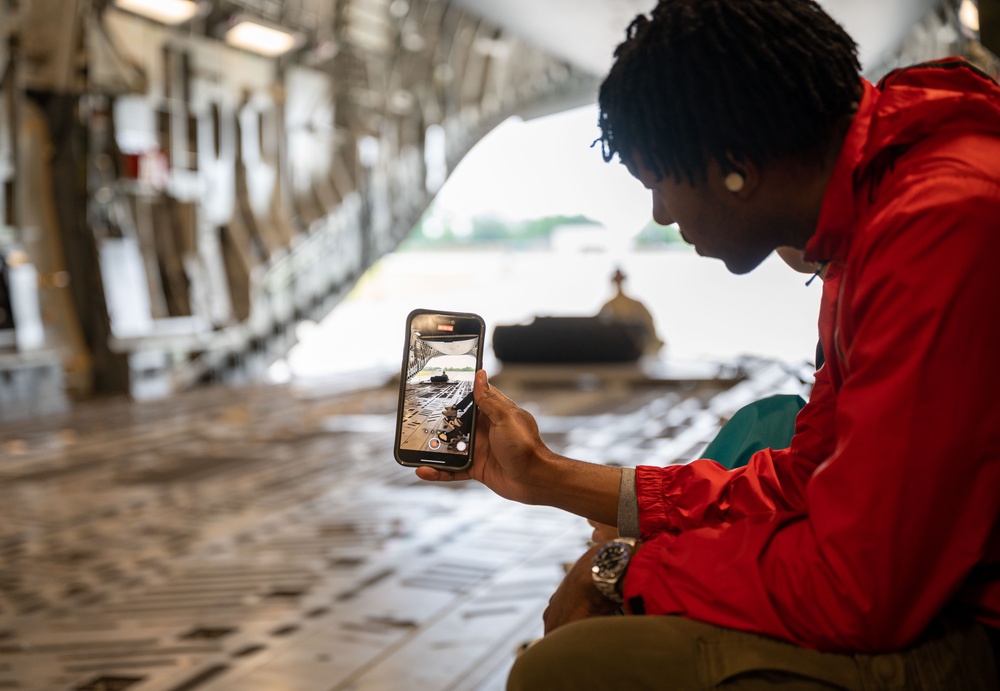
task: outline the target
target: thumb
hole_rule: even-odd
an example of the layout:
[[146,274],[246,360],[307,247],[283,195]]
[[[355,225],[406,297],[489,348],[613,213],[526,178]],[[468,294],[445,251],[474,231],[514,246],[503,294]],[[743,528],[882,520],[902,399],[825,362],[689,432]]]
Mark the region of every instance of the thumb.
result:
[[475,400],[481,412],[485,413],[492,421],[497,422],[504,418],[511,409],[516,405],[497,389],[489,384],[486,370],[478,370],[475,376],[473,392]]

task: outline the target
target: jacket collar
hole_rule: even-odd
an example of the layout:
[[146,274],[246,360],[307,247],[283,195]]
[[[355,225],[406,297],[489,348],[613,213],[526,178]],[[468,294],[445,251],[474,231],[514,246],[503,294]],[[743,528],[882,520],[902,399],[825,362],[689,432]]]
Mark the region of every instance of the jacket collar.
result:
[[874,190],[886,168],[909,147],[930,137],[945,137],[976,131],[1000,136],[1000,86],[961,58],[947,58],[891,72],[875,87],[862,79],[863,94],[845,139],[823,198],[817,230],[806,245],[804,257],[807,261],[827,261],[842,262],[846,259],[862,204],[867,204],[868,196],[858,192],[867,186]]
[[862,162],[872,120],[879,94],[869,82],[862,80],[863,93],[856,112],[846,135],[824,195],[816,231],[805,247],[804,260],[811,262],[845,261],[857,215],[855,188],[855,174]]

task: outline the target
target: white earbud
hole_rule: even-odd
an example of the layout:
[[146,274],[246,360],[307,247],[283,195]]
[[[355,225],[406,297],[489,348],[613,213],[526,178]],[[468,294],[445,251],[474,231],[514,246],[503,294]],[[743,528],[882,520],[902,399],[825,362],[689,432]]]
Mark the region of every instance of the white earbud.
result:
[[745,183],[745,178],[739,172],[731,172],[724,178],[724,184],[727,190],[733,193],[739,192],[743,187]]

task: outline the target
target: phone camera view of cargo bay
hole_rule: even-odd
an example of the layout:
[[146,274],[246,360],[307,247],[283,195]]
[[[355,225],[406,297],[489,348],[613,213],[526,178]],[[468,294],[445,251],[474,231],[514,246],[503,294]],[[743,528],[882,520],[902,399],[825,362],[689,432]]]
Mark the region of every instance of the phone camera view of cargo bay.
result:
[[455,324],[441,323],[435,320],[428,324],[417,318],[411,329],[409,356],[403,406],[403,416],[400,449],[460,454],[468,453],[473,404],[472,387],[477,363],[478,335],[455,333]]

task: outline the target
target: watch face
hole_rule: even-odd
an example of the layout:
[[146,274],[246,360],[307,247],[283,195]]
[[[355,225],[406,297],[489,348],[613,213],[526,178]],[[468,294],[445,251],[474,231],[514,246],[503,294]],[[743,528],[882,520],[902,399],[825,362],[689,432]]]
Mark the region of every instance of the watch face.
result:
[[612,542],[607,545],[598,552],[594,559],[592,569],[593,573],[599,577],[605,578],[609,578],[613,577],[619,573],[627,563],[629,554],[629,549],[627,545],[620,543]]

